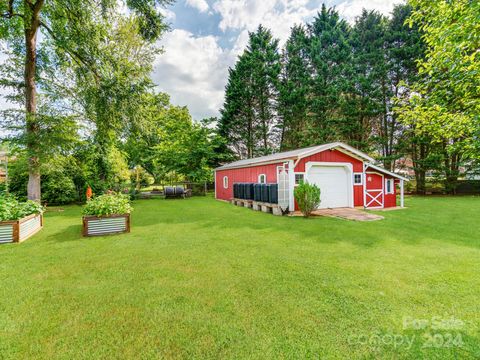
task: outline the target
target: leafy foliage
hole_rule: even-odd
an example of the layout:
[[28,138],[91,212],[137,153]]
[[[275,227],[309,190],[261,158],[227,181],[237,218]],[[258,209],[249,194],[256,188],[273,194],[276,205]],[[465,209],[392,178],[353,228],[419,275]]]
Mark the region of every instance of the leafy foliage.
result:
[[20,202],[12,196],[0,196],[0,221],[5,221],[18,220],[32,214],[41,214],[44,210],[43,206],[36,202],[32,201]]
[[465,0],[453,1],[422,1],[410,0],[414,10],[409,20],[410,26],[417,26],[421,29],[426,46],[426,56],[419,63],[420,79],[408,86],[410,96],[402,97],[397,111],[403,123],[410,127],[416,137],[430,139],[431,146],[439,150],[446,186],[450,191],[454,192],[461,164],[467,160],[471,162],[480,160],[480,149],[478,138],[480,131],[479,119],[480,105],[479,89],[480,85],[480,54],[478,50],[480,39],[480,22],[478,16],[480,12],[480,2]]
[[320,204],[320,195],[321,191],[319,187],[313,184],[310,184],[306,182],[303,182],[294,188],[294,197],[298,205],[301,212],[303,213],[304,217],[309,217],[314,210],[317,209]]
[[130,203],[129,195],[109,193],[111,194],[106,194],[93,198],[87,202],[83,209],[83,215],[88,215],[100,217],[105,216],[119,214],[129,214],[133,209]]
[[[48,161],[44,153],[53,152],[64,143],[71,145],[72,136],[77,137],[77,131],[72,131],[75,125],[85,120],[95,125],[95,137],[101,154],[104,149],[106,155],[111,154],[112,140],[130,124],[137,121],[135,105],[140,95],[152,86],[149,76],[154,55],[158,52],[155,42],[166,29],[160,7],[172,2],[168,0],[107,0],[88,2],[74,2],[62,0],[42,1],[9,0],[0,2],[0,40],[5,41],[9,47],[13,71],[4,70],[0,84],[12,88],[17,92],[9,99],[15,101],[22,107],[23,111],[10,111],[18,131],[14,134],[26,149],[29,169],[28,197],[40,201],[41,166]],[[37,41],[40,32],[43,40]],[[99,169],[104,170],[100,163]]]

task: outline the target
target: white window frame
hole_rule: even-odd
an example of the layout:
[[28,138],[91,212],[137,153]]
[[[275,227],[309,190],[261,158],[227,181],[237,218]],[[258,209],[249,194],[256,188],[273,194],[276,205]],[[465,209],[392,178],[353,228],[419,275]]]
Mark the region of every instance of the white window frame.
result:
[[[388,178],[390,179],[385,179],[385,193],[388,194],[394,194],[395,192],[395,188],[394,179],[392,179]],[[391,184],[390,187],[390,191],[389,188],[389,183]]]
[[[262,174],[264,173],[258,175],[258,183],[262,184],[266,184],[267,183],[267,179],[266,174]],[[260,181],[262,180],[260,180],[262,176],[264,177],[264,181],[262,182]]]
[[[353,182],[354,186],[363,186],[363,182],[364,174],[360,172],[357,172],[353,173]],[[355,182],[355,178],[356,176],[360,176],[360,182],[358,183]]]
[[228,189],[228,176],[224,176],[223,179],[223,187],[224,189]]
[[305,172],[295,172],[294,175],[294,186],[298,186],[299,185],[296,181],[296,175],[302,175],[303,177],[303,182],[305,182]]

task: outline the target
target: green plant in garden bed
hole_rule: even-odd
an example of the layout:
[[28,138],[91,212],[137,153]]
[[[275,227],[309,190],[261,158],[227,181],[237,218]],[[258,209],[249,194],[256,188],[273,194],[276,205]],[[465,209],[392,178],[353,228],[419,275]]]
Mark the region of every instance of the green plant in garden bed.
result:
[[90,216],[95,216],[99,217],[120,214],[129,214],[133,209],[130,203],[129,195],[119,194],[105,194],[94,198],[88,201],[83,210],[83,215]]
[[0,196],[0,221],[11,221],[18,220],[27,216],[34,214],[39,214],[43,213],[44,209],[42,205],[36,202],[29,200],[25,202],[20,202],[12,196]]

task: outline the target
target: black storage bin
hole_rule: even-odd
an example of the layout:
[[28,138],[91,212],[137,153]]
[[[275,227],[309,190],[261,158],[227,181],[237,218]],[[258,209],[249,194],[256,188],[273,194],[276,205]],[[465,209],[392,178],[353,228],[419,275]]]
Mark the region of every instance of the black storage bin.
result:
[[269,202],[274,204],[278,204],[278,184],[270,184],[268,185],[269,193]]
[[261,191],[261,184],[254,184],[254,201],[262,202]]
[[246,199],[246,185],[245,183],[241,183],[240,190],[241,199]]
[[266,184],[261,184],[261,193],[262,193],[261,197],[263,202],[268,203],[270,202],[269,193],[268,185]]
[[245,199],[248,200],[253,200],[254,196],[254,184],[252,183],[246,183],[245,186]]
[[238,183],[234,183],[233,186],[233,196],[234,198],[238,198]]

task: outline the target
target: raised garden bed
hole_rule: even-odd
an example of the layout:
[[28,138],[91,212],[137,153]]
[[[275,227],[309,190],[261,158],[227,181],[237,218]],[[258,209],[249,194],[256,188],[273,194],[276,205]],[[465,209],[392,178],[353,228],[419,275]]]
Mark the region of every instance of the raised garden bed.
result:
[[32,236],[43,228],[43,214],[32,214],[18,220],[4,221],[0,221],[0,243],[22,242]]
[[130,232],[130,214],[120,214],[118,215],[109,215],[100,217],[94,216],[83,216],[83,236],[99,236],[113,234],[126,233]]
[[83,210],[83,228],[82,232],[83,236],[98,236],[114,234],[118,234],[130,232],[130,213],[132,209],[128,196],[120,194],[109,193],[99,196],[88,201]]

